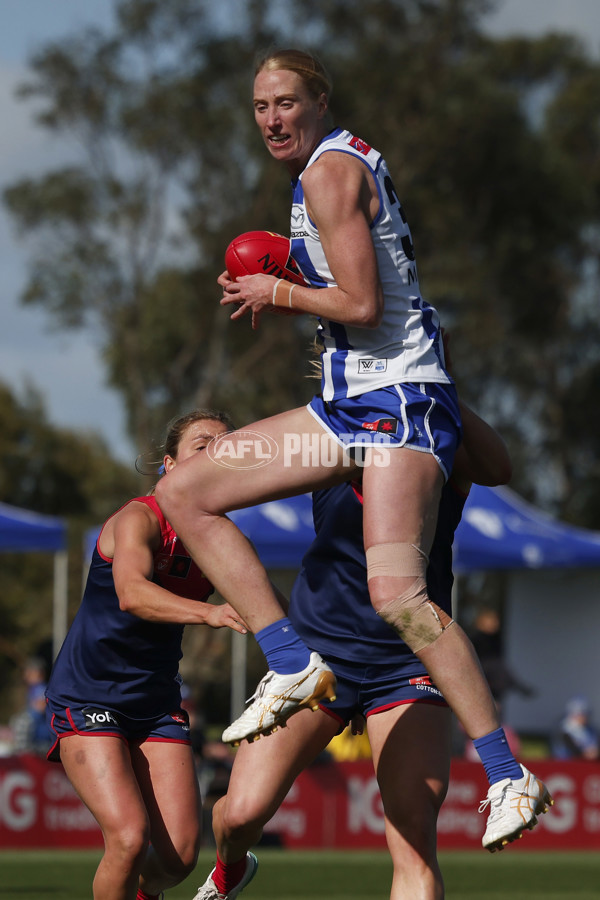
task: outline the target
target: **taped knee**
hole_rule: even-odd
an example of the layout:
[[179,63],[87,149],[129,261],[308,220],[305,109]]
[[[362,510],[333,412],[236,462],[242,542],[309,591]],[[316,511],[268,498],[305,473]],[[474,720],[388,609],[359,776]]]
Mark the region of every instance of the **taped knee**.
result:
[[416,653],[430,645],[453,623],[453,619],[436,604],[429,600],[426,581],[427,555],[413,544],[402,543],[387,543],[373,546],[367,550],[367,561],[368,579],[379,576],[398,577],[405,578],[412,575],[415,579],[408,589],[382,607],[378,612],[382,619],[393,627],[411,650]]

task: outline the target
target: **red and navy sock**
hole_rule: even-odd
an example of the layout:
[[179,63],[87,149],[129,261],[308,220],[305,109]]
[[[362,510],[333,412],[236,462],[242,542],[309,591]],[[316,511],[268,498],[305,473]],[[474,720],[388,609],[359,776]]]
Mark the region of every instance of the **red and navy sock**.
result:
[[236,887],[245,875],[247,859],[245,854],[241,861],[230,863],[224,863],[217,854],[217,860],[215,870],[211,877],[214,883],[220,893],[226,896],[232,889]]
[[138,888],[136,900],[161,900],[162,894],[156,894],[152,895],[144,892],[141,888]]
[[298,635],[288,618],[282,618],[256,633],[255,637],[265,655],[269,669],[280,674],[290,674],[298,672],[306,668],[310,659],[310,651]]
[[478,753],[485,770],[490,786],[506,778],[517,780],[523,777],[523,773],[521,767],[512,754],[503,728],[501,727],[486,735],[473,741],[474,746]]

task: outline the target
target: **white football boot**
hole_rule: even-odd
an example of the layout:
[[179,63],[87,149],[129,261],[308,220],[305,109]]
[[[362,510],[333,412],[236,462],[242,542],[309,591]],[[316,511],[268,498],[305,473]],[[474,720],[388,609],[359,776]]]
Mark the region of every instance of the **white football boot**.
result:
[[479,812],[484,812],[489,805],[490,810],[485,832],[482,841],[482,846],[492,852],[503,849],[507,844],[522,837],[523,830],[527,829],[532,830],[538,822],[537,815],[544,813],[554,802],[544,783],[521,765],[523,775],[521,779],[514,780],[507,778],[496,783],[489,788],[487,798],[479,805]]
[[193,900],[234,900],[253,878],[256,873],[258,866],[258,861],[256,857],[251,851],[246,854],[246,870],[244,875],[240,882],[232,889],[226,895],[219,892],[212,878],[216,869],[213,869],[206,881],[199,889]]
[[270,671],[262,679],[244,712],[223,732],[222,741],[236,746],[245,738],[251,742],[258,736],[270,734],[286,722],[290,716],[306,707],[316,710],[321,699],[335,700],[336,677],[332,671],[316,652],[312,652],[307,667],[299,673],[281,674]]

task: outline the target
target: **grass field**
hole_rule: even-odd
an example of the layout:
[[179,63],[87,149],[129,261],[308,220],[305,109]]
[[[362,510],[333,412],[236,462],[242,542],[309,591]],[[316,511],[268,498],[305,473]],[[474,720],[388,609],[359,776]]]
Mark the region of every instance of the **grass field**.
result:
[[[600,900],[600,853],[512,853],[508,850],[501,854],[447,852],[439,855],[445,880],[447,900],[575,900]],[[243,893],[244,900],[330,900],[345,898],[353,900],[385,900],[389,895],[391,866],[386,852],[290,852],[260,849],[258,875]],[[84,851],[69,852],[57,851],[0,851],[0,900],[91,900],[91,880],[99,858],[99,853]],[[199,884],[203,883],[213,864],[213,851],[203,851],[196,872],[182,884],[167,893],[168,900],[191,900]]]

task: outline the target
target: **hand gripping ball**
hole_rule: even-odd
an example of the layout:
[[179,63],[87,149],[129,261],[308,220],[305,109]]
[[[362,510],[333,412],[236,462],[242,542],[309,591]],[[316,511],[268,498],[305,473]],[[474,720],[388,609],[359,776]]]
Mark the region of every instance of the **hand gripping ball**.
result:
[[282,235],[267,231],[251,231],[241,234],[230,242],[225,254],[225,264],[230,277],[234,280],[243,275],[260,274],[272,275],[277,278],[281,278],[295,284],[303,285],[307,284],[297,264],[290,254],[290,240]]

